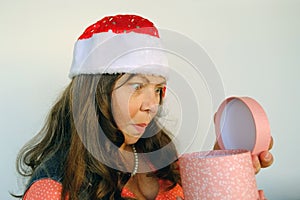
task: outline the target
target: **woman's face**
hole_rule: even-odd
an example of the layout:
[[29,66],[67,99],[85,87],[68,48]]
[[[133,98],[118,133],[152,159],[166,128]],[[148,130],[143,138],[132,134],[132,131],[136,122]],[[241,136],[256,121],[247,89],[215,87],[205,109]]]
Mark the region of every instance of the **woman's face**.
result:
[[112,113],[115,121],[118,127],[122,132],[125,139],[124,143],[128,145],[136,143],[139,138],[143,135],[147,126],[157,113],[160,101],[161,93],[166,83],[165,78],[159,76],[145,75],[140,75],[138,74],[131,77],[129,74],[124,74],[121,78],[117,80],[112,93]]

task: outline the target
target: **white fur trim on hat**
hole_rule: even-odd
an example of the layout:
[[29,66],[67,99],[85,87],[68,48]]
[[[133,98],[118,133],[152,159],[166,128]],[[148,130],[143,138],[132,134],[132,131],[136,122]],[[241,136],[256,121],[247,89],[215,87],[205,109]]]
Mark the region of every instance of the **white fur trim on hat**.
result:
[[72,78],[77,75],[82,74],[102,74],[107,73],[111,74],[120,73],[139,73],[144,74],[159,75],[167,78],[168,70],[168,62],[165,51],[162,46],[160,38],[146,34],[144,34],[133,32],[117,34],[111,31],[107,32],[95,33],[91,38],[83,39],[77,41],[74,48],[73,59],[69,77]]

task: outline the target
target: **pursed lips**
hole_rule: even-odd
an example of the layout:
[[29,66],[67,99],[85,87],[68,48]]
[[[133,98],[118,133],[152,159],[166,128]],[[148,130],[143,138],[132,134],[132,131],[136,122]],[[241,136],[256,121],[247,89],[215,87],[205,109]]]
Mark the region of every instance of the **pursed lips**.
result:
[[146,123],[140,123],[138,124],[132,124],[139,133],[143,133],[145,130],[148,124]]

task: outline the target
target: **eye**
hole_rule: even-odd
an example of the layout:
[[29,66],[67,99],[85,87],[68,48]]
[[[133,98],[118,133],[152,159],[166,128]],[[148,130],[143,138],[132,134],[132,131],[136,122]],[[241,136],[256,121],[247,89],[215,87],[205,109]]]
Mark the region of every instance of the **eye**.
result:
[[160,94],[162,91],[162,87],[156,87],[155,92],[155,93]]
[[141,83],[132,83],[131,86],[134,90],[138,90],[142,89],[144,85]]

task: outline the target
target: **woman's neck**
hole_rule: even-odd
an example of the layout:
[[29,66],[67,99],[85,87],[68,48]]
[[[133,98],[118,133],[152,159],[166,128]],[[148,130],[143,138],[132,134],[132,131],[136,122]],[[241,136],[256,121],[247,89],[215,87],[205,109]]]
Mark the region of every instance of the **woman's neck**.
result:
[[123,151],[121,150],[123,150],[127,151],[132,152],[132,145],[129,145],[125,143],[123,143],[119,148],[119,150]]

